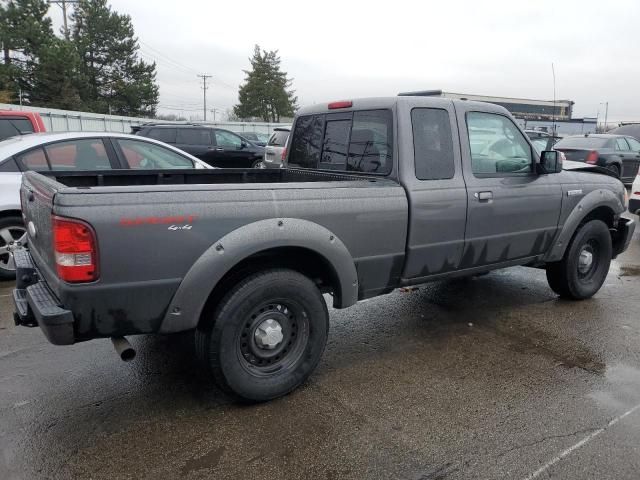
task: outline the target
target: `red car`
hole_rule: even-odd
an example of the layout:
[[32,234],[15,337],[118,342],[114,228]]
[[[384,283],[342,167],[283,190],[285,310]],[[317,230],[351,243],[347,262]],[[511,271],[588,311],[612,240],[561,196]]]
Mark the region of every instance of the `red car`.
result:
[[44,123],[42,119],[38,113],[34,112],[7,110],[0,110],[0,141],[17,135],[21,135],[29,133],[42,132],[46,131]]

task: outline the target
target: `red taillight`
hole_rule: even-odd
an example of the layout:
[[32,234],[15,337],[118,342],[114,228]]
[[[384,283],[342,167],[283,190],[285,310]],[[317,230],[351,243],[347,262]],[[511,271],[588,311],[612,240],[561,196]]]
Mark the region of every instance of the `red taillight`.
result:
[[333,109],[348,108],[352,107],[352,101],[337,101],[328,104],[328,109]]
[[287,148],[285,147],[282,152],[281,155],[281,161],[284,162],[286,158],[287,152]]
[[64,281],[72,283],[95,281],[98,277],[97,252],[95,235],[92,228],[87,224],[78,220],[53,216],[52,220],[53,224],[53,233],[54,253],[58,276]]
[[598,152],[594,150],[591,150],[586,157],[585,162],[589,164],[596,164],[598,160]]

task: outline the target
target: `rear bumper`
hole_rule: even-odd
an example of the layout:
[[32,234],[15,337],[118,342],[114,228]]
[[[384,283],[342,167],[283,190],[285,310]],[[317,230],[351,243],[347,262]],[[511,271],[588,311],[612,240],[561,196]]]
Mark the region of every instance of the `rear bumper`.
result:
[[616,234],[614,238],[613,249],[613,258],[625,251],[628,247],[634,232],[635,228],[635,221],[631,219],[624,218],[620,218],[618,222],[617,230]]
[[72,312],[61,307],[59,302],[43,280],[39,279],[37,271],[27,250],[15,252],[17,287],[13,292],[14,310],[14,319],[16,324],[30,327],[39,326],[49,341],[56,345],[69,345],[75,342],[74,330],[74,318]]

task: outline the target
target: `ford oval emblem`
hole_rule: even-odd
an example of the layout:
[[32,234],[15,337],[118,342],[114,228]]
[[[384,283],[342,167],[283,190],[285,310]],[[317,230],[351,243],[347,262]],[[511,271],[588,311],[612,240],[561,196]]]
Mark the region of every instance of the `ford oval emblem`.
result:
[[35,225],[32,221],[29,221],[28,226],[27,225],[28,232],[31,237],[36,238],[37,233]]

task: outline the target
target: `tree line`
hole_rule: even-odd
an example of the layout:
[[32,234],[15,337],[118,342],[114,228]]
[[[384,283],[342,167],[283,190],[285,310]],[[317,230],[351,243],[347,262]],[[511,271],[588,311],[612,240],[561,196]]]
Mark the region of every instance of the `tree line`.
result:
[[128,116],[155,116],[160,91],[156,82],[156,65],[140,59],[138,55],[139,46],[130,17],[113,11],[106,0],[80,0],[75,6],[69,31],[61,37],[54,34],[51,20],[48,16],[49,3],[43,0],[10,0],[0,2],[0,41],[2,48],[2,62],[0,66],[0,103],[24,103],[29,105]]

